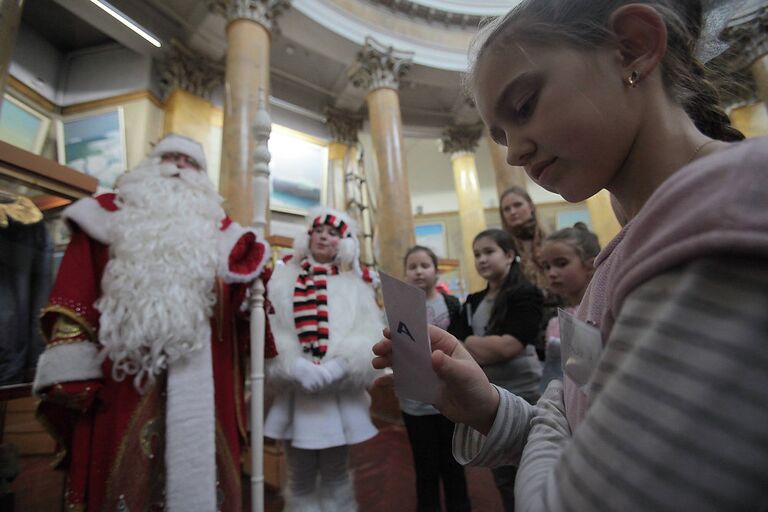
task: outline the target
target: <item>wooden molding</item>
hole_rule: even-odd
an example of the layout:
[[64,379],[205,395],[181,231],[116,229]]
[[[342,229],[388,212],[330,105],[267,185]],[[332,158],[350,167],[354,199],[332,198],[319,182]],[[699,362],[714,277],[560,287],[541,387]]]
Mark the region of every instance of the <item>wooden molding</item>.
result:
[[50,113],[58,111],[59,107],[41,95],[13,76],[9,74],[7,85],[16,92],[32,102]]
[[148,99],[157,107],[161,109],[164,107],[155,94],[147,90],[141,90],[101,99],[72,105],[62,108],[62,115],[68,115],[116,105],[124,104],[128,102],[144,99]]
[[293,238],[279,235],[271,235],[266,237],[266,239],[272,247],[276,247],[291,248],[293,245]]
[[7,175],[11,177],[65,196],[72,199],[90,195],[96,192],[98,183],[97,179],[68,167],[61,165],[54,161],[34,154],[0,140],[0,175]]

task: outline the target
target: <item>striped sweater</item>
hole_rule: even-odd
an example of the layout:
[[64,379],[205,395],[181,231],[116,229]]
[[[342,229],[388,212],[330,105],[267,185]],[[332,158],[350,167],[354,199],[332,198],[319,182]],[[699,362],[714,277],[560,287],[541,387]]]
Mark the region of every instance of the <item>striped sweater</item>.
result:
[[531,415],[531,427],[522,456],[516,485],[517,509],[525,511],[639,510],[702,511],[768,510],[768,304],[768,270],[763,259],[726,259],[708,258],[677,268],[646,282],[627,297],[593,380],[592,404],[584,420],[573,436],[565,419],[561,384],[555,380],[535,408],[524,408],[518,398],[500,389],[501,401],[495,422],[487,437],[456,435],[455,453],[461,461],[485,466],[513,461],[519,449],[521,434],[505,427],[515,414]]
[[743,141],[683,168],[665,182],[598,260],[602,259],[579,314],[599,325],[606,345],[599,367],[593,376],[590,409],[580,408],[566,388],[564,407],[562,389],[553,384],[535,408],[503,392],[496,420],[487,438],[463,425],[456,429],[453,454],[463,463],[490,465],[519,461],[523,449],[516,499],[523,510],[768,510],[768,435],[762,433],[768,423],[768,222],[768,138]]

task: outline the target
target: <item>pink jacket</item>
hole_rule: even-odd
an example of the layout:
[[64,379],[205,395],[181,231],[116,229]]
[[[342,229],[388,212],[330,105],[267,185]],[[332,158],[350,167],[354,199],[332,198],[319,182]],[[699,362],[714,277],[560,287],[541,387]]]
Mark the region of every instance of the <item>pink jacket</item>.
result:
[[[746,140],[689,164],[672,175],[653,194],[635,218],[631,220],[597,257],[595,273],[577,313],[577,317],[599,326],[604,344],[608,340],[625,298],[639,285],[660,274],[698,258],[718,256],[751,256],[768,258],[768,136]],[[586,414],[588,399],[566,375],[564,394],[567,418],[572,432]]]

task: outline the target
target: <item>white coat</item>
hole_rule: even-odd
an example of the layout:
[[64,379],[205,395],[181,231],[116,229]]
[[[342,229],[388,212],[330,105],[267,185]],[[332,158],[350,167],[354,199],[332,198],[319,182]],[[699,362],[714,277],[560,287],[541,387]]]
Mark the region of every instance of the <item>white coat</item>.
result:
[[293,313],[293,292],[300,269],[298,263],[293,261],[277,268],[269,284],[269,297],[275,310],[269,320],[279,355],[268,361],[266,367],[267,383],[277,391],[277,395],[265,421],[264,435],[271,438],[290,440],[293,447],[305,449],[320,449],[360,443],[376,435],[377,431],[369,418],[370,397],[366,390],[379,373],[371,367],[372,347],[380,338],[384,323],[381,311],[376,304],[373,289],[354,272],[345,272],[327,277],[327,286],[330,335],[325,359],[342,358],[348,374],[341,381],[317,393],[305,393],[293,376],[292,369],[297,358],[310,356],[303,354],[296,332]]

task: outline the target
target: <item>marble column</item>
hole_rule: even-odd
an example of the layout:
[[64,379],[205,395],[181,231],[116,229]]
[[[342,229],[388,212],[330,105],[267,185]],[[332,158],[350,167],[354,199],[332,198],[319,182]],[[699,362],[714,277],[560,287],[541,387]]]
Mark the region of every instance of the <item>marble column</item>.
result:
[[447,127],[444,131],[442,137],[442,152],[450,154],[451,158],[455,188],[458,199],[459,215],[462,237],[462,274],[470,292],[482,290],[486,284],[483,278],[478,275],[474,267],[473,240],[476,235],[487,227],[479,185],[475,154],[476,149],[483,130],[481,124],[475,125],[455,125]]
[[[232,218],[244,225],[251,225],[254,220],[254,198],[253,159],[256,143],[254,128],[260,96],[269,99],[269,54],[271,42],[271,30],[276,19],[289,5],[289,0],[216,0],[210,3],[211,10],[225,16],[227,20],[227,49],[225,75],[225,98],[221,171],[219,190],[225,200],[225,208]],[[257,207],[268,212],[268,203]]]
[[510,187],[518,186],[526,190],[527,184],[527,180],[525,172],[523,168],[519,166],[512,166],[508,164],[506,158],[507,152],[507,148],[496,143],[490,136],[486,130],[484,130],[485,137],[490,151],[495,178],[497,194],[499,196]]
[[385,47],[369,37],[359,54],[356,66],[350,71],[350,78],[355,86],[367,90],[367,103],[373,143],[375,150],[379,176],[379,186],[377,206],[376,233],[380,254],[378,259],[380,268],[391,275],[402,275],[402,259],[405,251],[415,243],[413,219],[407,171],[403,151],[402,124],[398,90],[399,81],[409,68],[412,57],[411,53],[398,52],[391,47]]
[[329,144],[328,155],[329,160],[327,178],[327,204],[336,209],[343,211],[350,209],[350,201],[360,201],[347,186],[347,170],[353,171],[357,158],[358,132],[362,127],[363,119],[362,115],[349,111],[333,108],[327,108],[325,112],[327,125],[333,141]]
[[3,99],[2,94],[5,89],[6,82],[12,55],[15,45],[16,36],[21,19],[21,16],[24,0],[0,0],[0,111],[2,108]]

